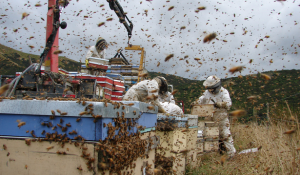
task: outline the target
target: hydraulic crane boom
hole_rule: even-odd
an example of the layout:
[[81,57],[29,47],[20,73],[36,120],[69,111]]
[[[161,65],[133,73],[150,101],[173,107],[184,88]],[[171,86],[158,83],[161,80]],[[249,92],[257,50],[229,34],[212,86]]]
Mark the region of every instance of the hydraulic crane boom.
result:
[[[123,24],[125,27],[128,33],[128,35],[129,39],[128,39],[129,41],[132,35],[133,25],[132,23],[128,18],[124,12],[122,7],[117,0],[107,0],[109,4],[111,10],[114,10],[117,15],[119,18],[120,23],[124,23]],[[128,20],[129,24],[127,23]],[[126,20],[127,18],[127,21]]]
[[[123,9],[118,0],[107,0],[109,3],[109,5],[112,11],[113,9],[119,18],[121,24],[122,22],[127,30],[128,34],[128,47],[125,47],[125,50],[139,50],[141,51],[141,55],[140,62],[139,70],[138,83],[140,80],[140,75],[142,74],[144,59],[144,52],[145,54],[144,48],[137,45],[133,45],[129,44],[129,41],[132,35],[133,25],[131,21],[128,18],[123,10]],[[127,19],[129,23],[129,26],[128,24],[125,19]]]

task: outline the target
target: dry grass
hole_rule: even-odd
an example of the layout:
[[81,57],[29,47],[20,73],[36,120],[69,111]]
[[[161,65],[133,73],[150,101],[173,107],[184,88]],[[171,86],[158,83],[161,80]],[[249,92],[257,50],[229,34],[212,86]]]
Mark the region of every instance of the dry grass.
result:
[[[261,148],[257,153],[238,154],[232,159],[228,161],[225,161],[224,165],[221,165],[221,157],[223,156],[218,153],[213,153],[202,156],[202,162],[197,169],[187,170],[187,174],[244,174],[242,175],[253,174],[300,174],[300,158],[298,149],[299,147],[300,134],[298,130],[297,124],[289,125],[283,123],[273,124],[269,126],[267,125],[259,125],[255,123],[252,123],[248,125],[237,124],[231,127],[231,131],[234,137],[234,142],[237,152],[250,148],[261,147]],[[283,134],[287,131],[296,129],[296,132],[289,134]]]

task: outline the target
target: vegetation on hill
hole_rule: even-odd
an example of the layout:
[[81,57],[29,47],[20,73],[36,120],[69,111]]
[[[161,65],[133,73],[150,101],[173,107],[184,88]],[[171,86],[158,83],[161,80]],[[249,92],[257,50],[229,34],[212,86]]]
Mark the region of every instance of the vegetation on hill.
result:
[[[231,110],[240,109],[246,109],[247,115],[243,118],[248,121],[256,115],[260,118],[266,118],[268,111],[277,110],[281,110],[282,108],[286,108],[286,100],[293,112],[299,112],[299,106],[298,98],[300,94],[299,88],[300,80],[299,70],[284,70],[278,71],[263,72],[272,78],[269,81],[262,78],[261,73],[224,79],[222,80],[222,84],[230,93],[233,104]],[[177,101],[183,101],[185,106],[185,113],[190,113],[189,108],[191,103],[199,98],[205,90],[203,86],[203,81],[186,79],[175,75],[153,72],[149,72],[149,77],[152,78],[156,76],[162,76],[166,78],[169,84],[173,85],[174,89],[179,91],[174,96]],[[39,57],[41,56],[21,52],[0,44],[0,75],[14,75],[16,72],[20,72],[24,70],[30,65],[29,56],[33,62],[39,62]],[[80,63],[65,57],[59,57],[59,67],[68,71],[77,71],[80,67]],[[249,100],[250,97],[253,100]]]
[[[10,48],[0,44],[0,75],[15,75],[16,72],[21,72],[25,70],[30,64],[30,60],[29,57],[30,57],[33,63],[39,62],[40,58],[40,56],[26,53]],[[80,65],[80,63],[65,57],[59,57],[59,67],[66,70],[71,71],[75,71],[79,69]]]

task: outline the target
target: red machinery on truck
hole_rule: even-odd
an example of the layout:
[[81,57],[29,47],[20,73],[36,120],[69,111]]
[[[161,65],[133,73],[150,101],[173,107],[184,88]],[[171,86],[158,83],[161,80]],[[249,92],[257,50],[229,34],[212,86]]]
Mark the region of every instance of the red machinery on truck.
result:
[[[60,15],[62,8],[65,8],[69,4],[68,0],[59,1],[57,0],[49,0],[48,5],[46,35],[46,46],[40,57],[39,63],[32,64],[12,81],[12,85],[4,96],[9,97],[14,96],[18,98],[22,98],[26,96],[35,97],[70,97],[75,98],[79,97],[94,98],[104,98],[98,92],[105,87],[108,82],[112,86],[114,85],[113,80],[106,77],[105,76],[96,78],[91,76],[70,76],[59,73],[58,62],[58,54],[60,51],[58,49],[59,44],[58,40],[60,28],[64,29],[68,26],[66,22],[60,22]],[[128,18],[117,0],[108,0],[109,5],[112,10],[114,10],[118,17],[120,22],[124,25],[127,30],[129,39],[128,42],[132,35],[133,24]],[[122,85],[124,86],[124,81]]]

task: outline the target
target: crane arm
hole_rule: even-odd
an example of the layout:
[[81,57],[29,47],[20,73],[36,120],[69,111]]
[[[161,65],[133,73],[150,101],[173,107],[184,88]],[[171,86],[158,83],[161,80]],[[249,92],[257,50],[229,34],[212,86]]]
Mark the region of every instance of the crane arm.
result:
[[[111,10],[114,10],[117,15],[119,18],[120,23],[124,23],[123,24],[125,27],[128,33],[128,35],[129,39],[130,39],[132,35],[133,25],[132,23],[128,18],[124,12],[122,7],[118,1],[119,0],[107,0],[109,4]],[[128,21],[128,23],[126,22]],[[127,18],[127,21],[126,20]]]

